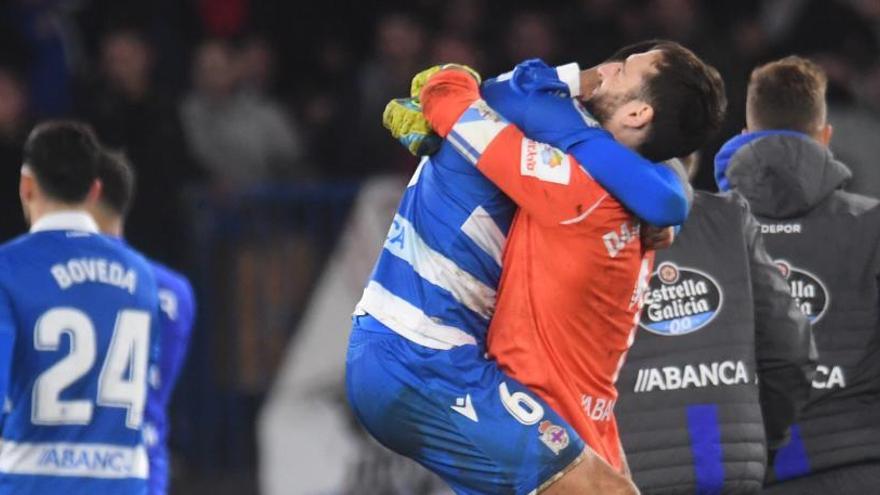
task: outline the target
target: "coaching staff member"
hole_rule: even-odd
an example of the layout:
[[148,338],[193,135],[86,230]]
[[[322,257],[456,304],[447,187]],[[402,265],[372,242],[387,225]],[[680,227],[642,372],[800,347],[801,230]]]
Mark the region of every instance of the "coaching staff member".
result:
[[759,493],[764,480],[768,446],[772,451],[785,442],[790,426],[809,393],[809,380],[815,365],[810,326],[789,295],[788,285],[764,248],[759,226],[742,197],[735,193],[715,194],[696,192],[691,214],[671,248],[658,251],[654,270],[646,290],[639,331],[619,380],[620,396],[617,412],[623,444],[636,485],[646,494]]
[[827,147],[833,130],[826,120],[826,75],[814,64],[799,57],[790,57],[756,68],[751,75],[747,99],[747,132],[727,142],[716,158],[716,180],[722,190],[732,189],[744,195],[762,225],[767,248],[788,280],[795,301],[812,322],[820,358],[809,399],[786,445],[777,453],[771,474],[770,494],[857,494],[878,493],[880,482],[880,294],[880,205],[877,200],[841,190],[851,175],[847,168],[833,157]]

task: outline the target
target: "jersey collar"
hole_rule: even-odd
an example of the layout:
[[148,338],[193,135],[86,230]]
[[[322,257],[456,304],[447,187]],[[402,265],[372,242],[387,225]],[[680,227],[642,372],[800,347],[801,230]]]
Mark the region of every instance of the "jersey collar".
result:
[[87,212],[80,210],[66,210],[45,214],[31,226],[30,233],[46,231],[63,230],[81,231],[95,234],[99,233],[99,227],[93,218]]

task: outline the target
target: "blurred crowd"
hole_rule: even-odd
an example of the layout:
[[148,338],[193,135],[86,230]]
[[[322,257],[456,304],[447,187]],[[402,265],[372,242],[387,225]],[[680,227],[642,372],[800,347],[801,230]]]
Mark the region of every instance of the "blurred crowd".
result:
[[[703,154],[707,161],[721,142],[743,127],[745,83],[752,66],[787,53],[806,55],[821,63],[831,78],[831,112],[843,125],[837,135],[850,142],[844,161],[873,160],[875,143],[859,138],[876,134],[880,120],[880,2],[869,0],[745,0],[725,3],[706,0],[602,0],[510,2],[495,0],[415,0],[408,2],[291,2],[272,0],[12,0],[2,3],[0,34],[0,162],[5,184],[16,183],[21,140],[35,120],[72,116],[90,121],[107,144],[127,151],[138,171],[140,191],[130,222],[130,239],[152,256],[174,263],[177,234],[185,230],[177,213],[189,185],[201,185],[218,195],[277,181],[357,179],[380,173],[409,173],[416,161],[390,139],[380,125],[380,114],[387,99],[406,94],[411,75],[437,61],[462,61],[489,75],[505,71],[521,60],[535,56],[556,64],[575,60],[589,67],[626,43],[656,36],[680,41],[719,68],[728,86],[730,109],[725,129]],[[25,228],[16,214],[4,215],[0,233],[5,239]],[[11,188],[0,196],[7,211],[17,211],[17,198]],[[710,167],[703,167],[696,185],[712,189]]]

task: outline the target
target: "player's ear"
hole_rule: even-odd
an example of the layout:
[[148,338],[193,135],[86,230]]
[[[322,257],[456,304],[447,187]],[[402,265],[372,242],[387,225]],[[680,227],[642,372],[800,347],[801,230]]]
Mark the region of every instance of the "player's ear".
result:
[[831,124],[826,123],[820,130],[818,139],[824,146],[829,147],[833,134],[833,128]]
[[95,179],[92,184],[89,190],[88,194],[86,198],[86,203],[91,205],[97,203],[100,198],[102,193],[103,185],[100,179]]
[[24,205],[32,201],[36,192],[36,181],[30,170],[23,166],[21,171],[19,189],[20,200]]
[[625,126],[635,129],[641,129],[645,128],[652,122],[654,114],[653,107],[646,102],[638,99],[635,99],[625,104],[625,109],[623,123]]

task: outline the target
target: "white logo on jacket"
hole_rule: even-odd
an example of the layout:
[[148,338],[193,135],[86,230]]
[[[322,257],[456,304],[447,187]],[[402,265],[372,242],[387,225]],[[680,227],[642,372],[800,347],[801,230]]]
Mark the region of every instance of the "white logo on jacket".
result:
[[743,361],[728,361],[704,363],[694,365],[688,364],[681,367],[677,366],[668,366],[660,368],[647,368],[639,369],[634,388],[635,393],[658,391],[670,391],[691,388],[696,388],[739,385],[749,383],[749,373],[747,367]]

